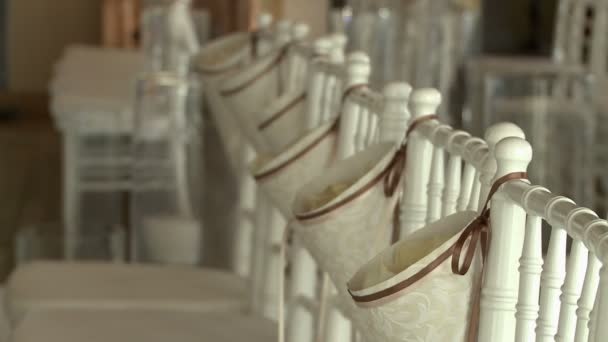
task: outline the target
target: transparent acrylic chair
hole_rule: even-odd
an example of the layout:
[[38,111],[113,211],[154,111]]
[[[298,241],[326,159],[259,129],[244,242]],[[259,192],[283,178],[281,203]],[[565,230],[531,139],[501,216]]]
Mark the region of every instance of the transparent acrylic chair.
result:
[[202,236],[202,222],[200,214],[200,174],[201,170],[200,145],[201,122],[199,110],[200,106],[200,88],[197,81],[184,79],[169,73],[154,73],[144,77],[139,81],[134,128],[132,138],[133,163],[130,216],[132,239],[132,255],[135,259],[171,262],[198,263]]
[[154,71],[169,70],[185,75],[189,72],[190,58],[198,52],[201,45],[207,41],[210,26],[209,16],[206,11],[192,9],[192,0],[181,0],[177,1],[163,1],[144,7],[141,20],[142,44],[142,50],[147,57],[147,68]]
[[[196,102],[186,96],[192,87],[190,81],[163,73],[142,79],[138,110],[141,121],[135,124],[133,143],[133,174],[124,185],[133,190],[130,214],[136,238],[130,254],[138,257],[142,256],[149,260],[192,265],[198,261],[202,226],[198,217],[197,199],[199,186],[195,181],[198,176],[196,158],[187,158],[188,152],[199,152],[197,142],[199,124],[197,118],[187,114],[198,114]],[[170,266],[93,262],[65,262],[41,261],[21,265],[11,276],[7,284],[7,313],[12,323],[16,323],[28,313],[43,309],[124,310],[133,309],[162,310],[168,312],[241,312],[249,307],[247,280],[231,272],[180,265]]]
[[594,177],[596,159],[594,154],[596,126],[596,112],[593,106],[592,97],[593,81],[588,73],[576,68],[563,68],[539,68],[534,73],[512,72],[487,72],[483,78],[483,92],[479,94],[483,103],[483,116],[476,118],[486,127],[497,122],[506,121],[514,122],[522,128],[534,150],[535,156],[529,168],[530,179],[551,188],[555,191],[570,197],[579,202],[594,206],[596,185]]

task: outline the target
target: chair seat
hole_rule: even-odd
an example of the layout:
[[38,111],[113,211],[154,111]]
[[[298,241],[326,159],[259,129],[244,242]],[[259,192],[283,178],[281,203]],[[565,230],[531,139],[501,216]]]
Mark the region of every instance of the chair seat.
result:
[[6,306],[9,319],[14,323],[19,321],[26,313],[36,310],[51,308],[139,309],[156,309],[198,312],[223,311],[234,311],[244,309],[246,304],[246,286],[244,279],[231,273],[218,270],[194,268],[183,266],[166,266],[99,263],[35,262],[18,268],[11,276],[7,284]]
[[247,341],[252,342],[263,342],[276,341],[277,330],[276,323],[263,318],[234,313],[174,313],[158,311],[111,311],[52,310],[38,312],[27,316],[14,332],[12,342],[166,342],[170,341],[181,342],[223,342]]

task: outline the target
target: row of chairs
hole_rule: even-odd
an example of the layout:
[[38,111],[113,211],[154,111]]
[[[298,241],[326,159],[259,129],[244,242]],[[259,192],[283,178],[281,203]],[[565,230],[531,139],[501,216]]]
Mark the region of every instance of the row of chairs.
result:
[[[468,334],[480,341],[600,341],[608,334],[601,322],[608,308],[603,263],[608,224],[593,213],[524,179],[533,153],[520,128],[507,122],[490,127],[484,140],[441,123],[434,115],[442,98],[435,89],[412,89],[405,83],[388,84],[381,93],[367,87],[370,73],[369,59],[362,53],[345,54],[343,37],[324,37],[310,44],[304,40],[305,26],[294,24],[288,37],[274,34],[270,29],[224,37],[203,49],[195,62],[206,86],[205,95],[232,165],[241,174],[241,240],[236,243],[235,271],[248,277],[248,314],[218,294],[236,283],[226,274],[209,270],[133,265],[39,263],[23,267],[12,276],[8,286],[9,310],[15,326],[14,341],[55,340],[202,340],[269,340],[275,338],[290,341],[463,341]],[[544,254],[541,243],[542,221],[551,226],[549,248]],[[575,241],[568,255],[566,243],[568,235]],[[285,278],[283,260],[289,260]]]

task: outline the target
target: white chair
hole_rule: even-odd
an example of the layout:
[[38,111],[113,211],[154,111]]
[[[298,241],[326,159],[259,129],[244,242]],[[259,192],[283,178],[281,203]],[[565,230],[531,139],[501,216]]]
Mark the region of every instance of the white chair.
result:
[[[596,144],[594,151],[595,176],[606,183],[603,171],[608,160],[605,156],[608,144],[606,140],[608,104],[604,95],[608,86],[608,56],[608,48],[605,37],[601,32],[605,31],[606,24],[604,19],[608,12],[608,8],[604,0],[560,0],[557,5],[552,56],[548,58],[541,58],[482,56],[471,61],[467,77],[469,97],[468,104],[470,113],[465,123],[466,127],[475,133],[481,131],[486,123],[481,116],[486,110],[482,95],[485,75],[523,75],[562,74],[577,73],[584,76],[587,71],[592,78],[593,102],[586,99],[583,102],[593,105],[592,112],[598,114],[593,116],[595,120],[594,124]],[[569,196],[578,201],[591,201],[595,199],[590,195],[582,196],[567,188],[559,189],[560,183],[553,184],[548,180],[545,185],[550,187],[555,191],[567,191]],[[549,106],[554,102],[566,100],[571,103],[572,94],[555,94],[556,101],[547,101],[542,98],[532,98],[530,102],[540,103],[545,100]],[[521,103],[514,111],[520,113],[526,111],[533,113],[540,111],[528,103],[526,107]],[[586,193],[594,191],[595,181],[580,180]],[[532,142],[534,148],[539,154],[543,152]],[[531,173],[536,172],[532,163]],[[556,106],[565,106],[560,102]],[[593,207],[594,203],[587,203]]]
[[[116,198],[129,189],[130,183],[127,176],[129,168],[129,148],[125,141],[132,131],[133,114],[132,105],[137,74],[146,68],[147,57],[154,59],[156,55],[146,56],[138,51],[129,52],[90,47],[68,48],[65,55],[56,68],[51,88],[52,109],[57,125],[63,133],[64,141],[63,221],[65,225],[66,257],[75,258],[73,241],[78,239],[78,234],[88,234],[84,229],[93,220],[108,226],[123,224],[124,213]],[[179,0],[162,10],[168,13],[162,24],[163,30],[159,48],[169,51],[164,68],[179,70],[184,75],[188,70],[190,57],[198,48],[198,41],[195,35],[193,22],[189,16],[189,0]],[[109,207],[108,213],[103,213],[98,217],[84,217],[85,208],[84,197],[101,197],[101,203],[95,203],[96,208]],[[148,42],[148,32],[144,32],[144,38]],[[150,27],[144,22],[143,28]],[[144,20],[150,18],[144,15]]]
[[[254,176],[261,188],[272,200],[273,205],[279,208],[283,216],[290,221],[294,219],[289,204],[296,194],[296,190],[337,160],[334,150],[339,149],[341,144],[354,145],[357,125],[342,125],[349,122],[348,117],[359,114],[359,103],[352,103],[358,92],[363,91],[365,95],[361,95],[362,101],[367,103],[360,108],[373,108],[375,112],[364,114],[375,117],[382,109],[382,101],[377,94],[363,89],[369,74],[369,60],[358,52],[347,58],[346,70],[339,64],[321,59],[313,63],[307,100],[309,132],[285,148],[281,153],[265,158],[261,157],[256,166]],[[320,308],[316,293],[317,281],[315,263],[301,245],[296,235],[292,254],[292,273],[291,286],[287,298],[290,309],[287,331],[287,341],[311,341],[315,316]],[[313,96],[320,95],[319,89],[324,89],[329,96]],[[340,124],[336,126],[336,116],[340,117]],[[375,140],[376,136],[371,134],[368,139]],[[369,131],[375,133],[377,125]],[[281,235],[280,230],[276,236],[280,239]]]
[[[14,324],[28,311],[54,307],[67,308],[158,308],[180,311],[231,311],[251,308],[247,288],[247,281],[240,275],[212,269],[192,269],[180,267],[162,267],[95,263],[36,263],[19,268],[12,276],[7,286],[8,314]],[[81,279],[90,283],[85,285],[74,279]],[[40,288],[41,283],[45,284],[44,288]],[[267,40],[262,41],[268,45]],[[138,291],[145,288],[149,290]]]
[[[402,244],[407,244],[408,237],[424,226],[456,213],[470,213],[478,207],[481,198],[485,199],[496,162],[489,155],[496,141],[509,136],[523,136],[522,130],[511,124],[499,124],[488,129],[486,137],[487,143],[482,139],[471,137],[468,133],[454,129],[437,121],[427,121],[419,125],[408,139],[408,159],[417,161],[406,164],[404,189],[401,212],[401,241],[362,267],[349,283],[350,291],[359,306],[367,306],[373,303],[372,308],[360,308],[353,313],[357,327],[368,340],[405,341],[418,338],[424,341],[445,338],[447,332],[451,338],[458,338],[461,331],[453,327],[439,331],[432,326],[432,321],[444,322],[448,319],[460,317],[461,309],[467,312],[467,306],[461,307],[455,304],[450,315],[436,306],[435,301],[428,299],[427,304],[413,303],[418,299],[425,300],[421,292],[411,297],[412,303],[408,302],[406,288],[400,285],[402,271],[396,271],[397,266],[383,266],[391,264],[391,253]],[[415,91],[412,97],[413,119],[433,113],[440,99],[439,93],[432,89]],[[415,331],[422,335],[413,335],[412,329],[419,328],[423,325],[430,331]],[[410,246],[411,253],[416,253],[416,248],[425,248],[421,241],[421,247]],[[410,316],[416,308],[420,309],[419,315]],[[406,305],[413,310],[403,308],[399,309],[400,305]],[[406,255],[408,251],[404,249],[399,255]],[[442,295],[436,294],[441,303]],[[425,320],[430,324],[420,323]],[[377,278],[385,280],[372,281]]]
[[[100,311],[95,309],[85,310],[55,310],[33,312],[28,315],[15,333],[15,340],[35,340],[41,338],[35,331],[49,330],[63,331],[62,339],[67,337],[71,340],[82,340],[87,332],[98,336],[105,341],[110,340],[127,340],[131,341],[150,338],[148,332],[127,328],[129,333],[104,335],[113,330],[108,328],[116,323],[115,317],[122,317],[118,320],[127,326],[153,326],[163,331],[174,332],[180,328],[184,331],[179,335],[186,339],[200,340],[200,336],[210,336],[217,335],[214,340],[221,341],[233,341],[236,335],[232,336],[219,334],[224,330],[243,330],[240,336],[255,341],[268,341],[276,330],[275,326],[260,318],[248,317],[237,314],[230,316],[223,314],[194,314],[177,313],[174,319],[167,319],[171,315],[158,312],[161,310],[146,311],[120,310],[122,311],[110,310]],[[260,234],[264,238],[257,246],[266,248],[270,251],[264,259],[265,267],[256,267],[251,270],[261,273],[251,276],[259,278],[265,283],[266,288],[259,295],[276,297],[276,293],[269,293],[267,289],[272,289],[280,273],[277,254],[275,248],[280,241],[273,240],[277,235],[281,238],[281,227],[273,224]],[[301,267],[299,272],[294,268],[293,281],[298,281],[306,278],[311,275],[303,272]],[[65,329],[73,329],[73,320],[82,318],[82,329],[75,329],[66,334]],[[249,329],[256,321],[260,325],[256,329]],[[168,335],[159,335],[158,339],[167,338]],[[344,72],[339,72],[340,77],[346,76]],[[129,323],[130,319],[138,322],[133,324]],[[278,232],[267,230],[279,228]],[[194,327],[186,328],[189,324]],[[216,325],[210,329],[211,324]],[[191,335],[187,337],[186,332]]]
[[[490,338],[494,341],[546,341],[550,340],[567,341],[603,341],[608,335],[608,331],[602,322],[606,317],[606,273],[601,266],[605,262],[604,243],[608,234],[608,222],[600,219],[590,209],[579,207],[568,198],[551,194],[548,190],[525,181],[514,180],[502,186],[492,199],[491,226],[493,237],[491,241],[481,296],[481,307],[478,340]],[[495,152],[498,166],[495,179],[512,172],[524,171],[532,158],[531,148],[526,142],[518,139],[506,139],[498,144]],[[542,222],[551,226],[549,248],[544,256],[542,246]],[[569,254],[566,245],[568,237],[573,240]]]

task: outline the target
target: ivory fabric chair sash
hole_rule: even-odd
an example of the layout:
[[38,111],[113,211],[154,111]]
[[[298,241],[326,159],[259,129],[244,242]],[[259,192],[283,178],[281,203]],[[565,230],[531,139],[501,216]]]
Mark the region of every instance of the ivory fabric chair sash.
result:
[[[389,244],[391,229],[388,229],[397,200],[395,193],[386,193],[385,184],[399,167],[403,167],[394,144],[386,143],[372,146],[366,150],[338,163],[320,176],[304,186],[298,193],[293,205],[293,211],[297,220],[294,229],[321,268],[327,272],[337,285],[339,290],[344,291],[340,284],[344,284],[356,269],[378,251]],[[347,189],[341,193],[337,194],[327,191],[332,185]],[[373,227],[384,227],[377,229],[370,229]],[[327,197],[331,200],[326,203]]]
[[[481,212],[463,211],[443,218],[409,235],[403,240],[381,253],[360,269],[349,282],[349,291],[356,304],[364,309],[356,311],[357,319],[365,327],[364,331],[370,340],[397,341],[419,340],[424,341],[475,341],[479,311],[479,295],[482,270],[482,256],[486,255],[489,244],[490,232],[488,203],[498,188],[507,181],[526,178],[526,174],[518,172],[504,176],[496,181]],[[482,253],[475,253],[480,245]]]
[[286,217],[292,218],[291,204],[299,187],[329,167],[335,160],[338,122],[330,122],[314,130],[306,135],[284,151],[261,166],[254,170],[254,177],[258,184],[282,213]]

